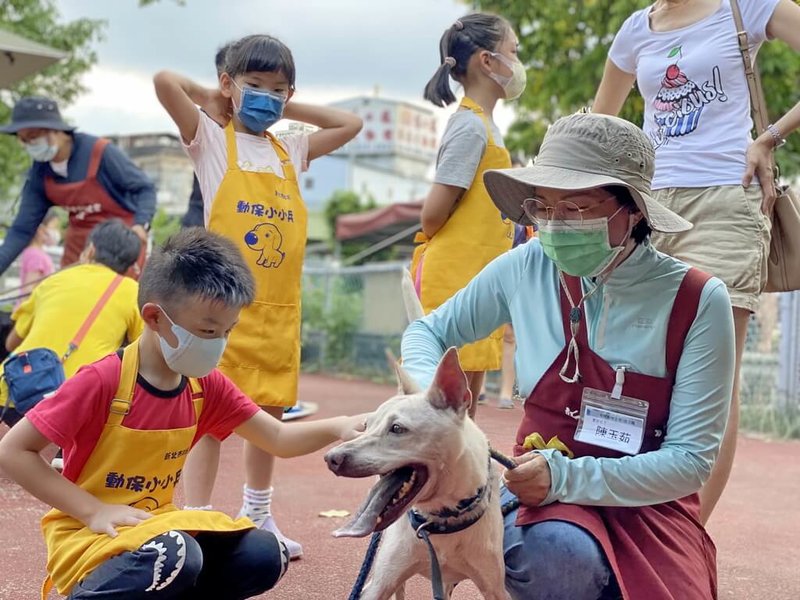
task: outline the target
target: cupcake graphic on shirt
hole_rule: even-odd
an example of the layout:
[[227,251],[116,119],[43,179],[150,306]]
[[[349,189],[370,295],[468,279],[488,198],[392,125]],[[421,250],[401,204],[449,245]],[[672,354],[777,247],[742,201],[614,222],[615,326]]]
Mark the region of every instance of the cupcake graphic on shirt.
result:
[[675,137],[689,134],[696,129],[701,115],[705,106],[705,102],[698,102],[694,100],[703,97],[701,88],[694,82],[690,80],[677,64],[671,64],[667,68],[661,83],[661,87],[655,97],[654,106],[657,112],[655,116],[656,124],[663,129],[663,134],[668,137]]

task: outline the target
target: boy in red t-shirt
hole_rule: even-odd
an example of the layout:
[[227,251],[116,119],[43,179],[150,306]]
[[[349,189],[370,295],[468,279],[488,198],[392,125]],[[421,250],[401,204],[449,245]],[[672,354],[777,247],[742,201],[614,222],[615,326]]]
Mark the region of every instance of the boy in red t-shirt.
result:
[[[221,439],[234,432],[266,451],[285,458],[312,452],[340,439],[353,438],[362,427],[364,416],[332,418],[287,426],[260,409],[215,368],[242,307],[253,301],[254,280],[238,249],[227,239],[201,229],[188,229],[173,236],[148,262],[139,285],[139,305],[146,328],[139,341],[81,370],[55,393],[33,409],[0,442],[0,469],[43,502],[55,507],[43,518],[42,527],[48,550],[49,581],[72,600],[112,596],[131,600],[181,597],[204,598],[248,598],[273,587],[284,573],[289,559],[287,549],[271,532],[255,529],[249,518],[234,520],[220,512],[178,510],[172,503],[174,489],[181,476],[184,460],[193,444],[205,434]],[[52,442],[64,448],[63,478],[41,460],[39,452]]]

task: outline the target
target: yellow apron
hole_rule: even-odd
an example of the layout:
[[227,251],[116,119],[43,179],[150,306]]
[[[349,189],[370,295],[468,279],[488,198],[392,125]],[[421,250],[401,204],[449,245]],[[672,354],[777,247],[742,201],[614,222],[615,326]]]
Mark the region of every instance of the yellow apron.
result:
[[[514,232],[512,223],[503,217],[490,198],[483,181],[483,173],[489,169],[511,168],[510,155],[506,149],[495,144],[489,122],[481,107],[465,96],[460,106],[471,110],[481,118],[486,128],[488,138],[487,146],[470,187],[459,200],[453,213],[439,231],[430,239],[421,231],[414,240],[421,243],[414,250],[411,270],[426,315],[442,304],[470,282],[473,277],[495,258],[511,248]],[[502,327],[487,338],[459,349],[459,356],[462,367],[467,371],[482,371],[499,369],[502,361]]]
[[179,511],[172,502],[174,491],[196,431],[196,423],[202,410],[203,393],[198,380],[190,379],[196,419],[192,426],[173,430],[136,430],[125,427],[123,421],[132,403],[139,362],[138,341],[126,347],[123,357],[119,387],[111,405],[107,422],[95,447],[75,484],[105,503],[130,505],[152,513],[152,517],[133,527],[117,527],[119,535],[115,538],[93,532],[76,519],[56,509],[46,514],[41,524],[48,552],[47,570],[49,575],[43,587],[41,598],[45,599],[54,583],[59,593],[65,595],[94,569],[109,558],[138,548],[148,540],[171,530],[198,531],[239,531],[255,527],[249,519],[234,520],[219,511]]
[[239,322],[231,334],[219,367],[232,381],[260,406],[293,406],[296,402],[300,360],[301,277],[307,234],[307,210],[301,196],[294,168],[283,145],[267,132],[267,137],[281,161],[284,178],[274,173],[241,171],[238,166],[236,141],[233,127],[230,123],[226,128],[228,169],[213,201],[208,228],[232,240],[239,247],[256,280],[256,300],[241,313]]

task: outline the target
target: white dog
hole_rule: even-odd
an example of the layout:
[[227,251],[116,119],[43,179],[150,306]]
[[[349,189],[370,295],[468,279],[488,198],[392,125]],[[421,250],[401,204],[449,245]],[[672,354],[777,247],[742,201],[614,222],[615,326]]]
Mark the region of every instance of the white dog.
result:
[[441,360],[431,387],[424,392],[398,367],[398,394],[385,402],[372,414],[362,435],[329,451],[325,457],[330,469],[338,475],[349,477],[381,476],[351,522],[336,532],[337,536],[362,537],[377,531],[384,531],[370,578],[361,600],[386,600],[393,594],[399,600],[404,599],[404,582],[416,573],[431,578],[431,563],[427,544],[419,538],[406,513],[412,507],[417,525],[427,530],[441,566],[442,579],[447,596],[459,580],[471,579],[487,600],[506,600],[508,596],[504,589],[503,528],[497,472],[490,461],[488,439],[466,413],[471,397],[455,348],[450,348]]

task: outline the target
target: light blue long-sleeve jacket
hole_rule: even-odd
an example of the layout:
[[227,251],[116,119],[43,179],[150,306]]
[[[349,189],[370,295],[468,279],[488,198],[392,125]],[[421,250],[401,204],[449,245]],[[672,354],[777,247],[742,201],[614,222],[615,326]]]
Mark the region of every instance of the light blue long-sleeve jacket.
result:
[[[555,450],[539,451],[548,461],[552,479],[551,490],[543,504],[554,502],[614,506],[641,506],[670,501],[696,492],[708,478],[719,449],[728,416],[734,373],[734,334],[731,304],[724,284],[714,277],[704,286],[696,319],[688,333],[673,388],[667,432],[660,450],[616,459],[587,457],[570,459]],[[439,360],[449,346],[458,346],[481,339],[506,322],[513,324],[517,346],[515,362],[520,393],[526,398],[565,346],[557,270],[535,239],[493,260],[469,285],[436,310],[410,325],[402,339],[403,367],[424,387],[431,383]],[[667,326],[672,304],[688,265],[661,253],[644,242],[626,259],[585,303],[590,347],[613,368],[624,366],[629,371],[662,377],[666,375],[665,352]],[[596,285],[591,279],[583,278],[584,294]]]

